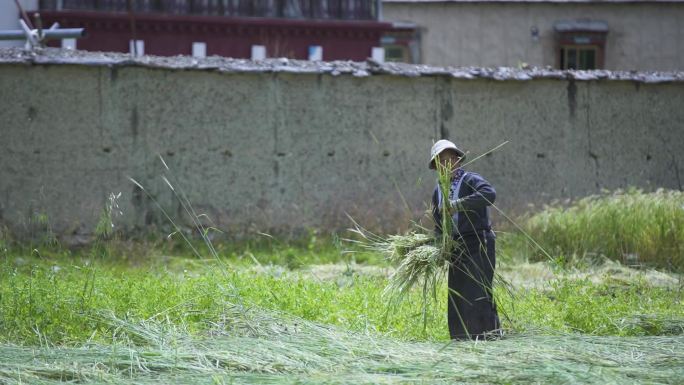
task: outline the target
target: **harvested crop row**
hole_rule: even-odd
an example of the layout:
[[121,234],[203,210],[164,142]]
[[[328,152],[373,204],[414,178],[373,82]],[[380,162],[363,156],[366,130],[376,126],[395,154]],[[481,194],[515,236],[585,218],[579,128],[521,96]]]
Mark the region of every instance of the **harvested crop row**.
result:
[[270,383],[416,383],[452,383],[462,381],[485,383],[629,383],[640,382],[657,384],[680,383],[684,380],[684,337],[611,337],[519,335],[492,342],[465,342],[448,344],[402,342],[368,333],[353,333],[280,314],[241,308],[236,306],[222,324],[217,324],[208,337],[191,337],[179,328],[161,323],[125,321],[106,315],[106,321],[119,328],[119,341],[112,345],[88,345],[78,348],[0,346],[0,384],[32,383],[54,384],[64,380],[75,380],[87,384],[102,383],[247,383],[256,381]]

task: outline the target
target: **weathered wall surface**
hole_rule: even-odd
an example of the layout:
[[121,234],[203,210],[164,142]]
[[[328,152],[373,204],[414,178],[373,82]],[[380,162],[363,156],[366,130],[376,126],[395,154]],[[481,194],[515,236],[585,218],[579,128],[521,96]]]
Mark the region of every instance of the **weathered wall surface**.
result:
[[684,164],[684,82],[681,78],[654,84],[636,81],[529,78],[525,81],[441,76],[399,76],[358,64],[356,76],[333,69],[334,64],[320,64],[328,73],[257,71],[255,66],[229,72],[194,69],[153,68],[128,62],[106,65],[92,58],[81,64],[34,64],[9,60],[0,63],[0,98],[5,102],[0,114],[0,221],[21,229],[35,212],[46,213],[56,231],[67,234],[92,233],[109,192],[122,192],[120,203],[124,216],[118,220],[131,228],[163,220],[151,201],[127,179],[128,175],[142,183],[173,218],[183,211],[171,190],[162,182],[163,167],[156,154],[161,154],[199,212],[206,213],[223,229],[271,231],[305,227],[347,228],[350,224],[344,213],[349,213],[365,225],[395,230],[423,213],[435,178],[426,165],[432,141],[447,136],[469,151],[471,158],[509,139],[507,146],[475,162],[469,169],[482,173],[497,187],[500,207],[520,213],[526,205],[628,186],[682,188]]
[[[389,21],[410,21],[423,28],[421,43],[424,63],[431,65],[450,66],[518,66],[521,62],[536,66],[558,66],[557,59],[558,54],[553,27],[555,20],[582,19],[602,20],[608,23],[609,31],[607,37],[604,68],[611,70],[684,70],[684,2],[647,2],[639,3],[597,2],[586,3],[570,2],[563,3],[539,2],[404,2],[397,0],[383,2],[383,17]],[[539,29],[539,41],[532,40],[531,27]]]

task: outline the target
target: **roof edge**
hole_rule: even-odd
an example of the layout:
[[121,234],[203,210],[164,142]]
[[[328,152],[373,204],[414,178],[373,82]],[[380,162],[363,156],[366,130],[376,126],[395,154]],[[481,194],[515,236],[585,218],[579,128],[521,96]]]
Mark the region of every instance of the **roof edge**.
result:
[[364,62],[341,61],[319,62],[277,58],[255,61],[214,56],[205,58],[197,58],[189,56],[177,56],[169,57],[151,56],[133,57],[129,54],[63,50],[55,48],[48,48],[36,50],[26,50],[19,48],[2,48],[0,52],[0,65],[16,64],[33,65],[74,65],[103,67],[137,67],[180,70],[210,71],[224,73],[273,73],[296,74],[325,74],[333,76],[344,76],[365,77],[382,75],[404,77],[434,77],[439,76],[465,80],[478,79],[487,79],[501,81],[528,81],[536,79],[572,80],[585,81],[630,81],[642,83],[661,83],[684,82],[684,71],[617,71],[601,70],[579,71],[532,67],[519,69],[507,67],[488,68],[472,67],[444,67],[398,63],[379,63],[369,59]]

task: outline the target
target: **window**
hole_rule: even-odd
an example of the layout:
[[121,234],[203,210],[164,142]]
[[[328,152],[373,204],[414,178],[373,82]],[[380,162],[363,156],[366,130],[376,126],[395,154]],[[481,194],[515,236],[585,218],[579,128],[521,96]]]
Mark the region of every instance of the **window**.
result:
[[409,52],[408,47],[399,45],[385,45],[385,60],[389,62],[410,62],[409,57]]
[[392,31],[386,31],[381,38],[381,47],[385,48],[384,60],[388,62],[420,63],[420,28],[413,23],[407,22],[392,22]]
[[597,54],[600,47],[587,45],[562,45],[560,49],[560,56],[559,60],[561,69],[588,70],[597,69]]
[[574,20],[562,20],[554,23],[554,29],[556,33],[556,61],[558,68],[566,70],[590,70],[603,68],[605,59],[604,56],[606,41],[608,32],[608,25],[605,21],[584,19],[576,19]]

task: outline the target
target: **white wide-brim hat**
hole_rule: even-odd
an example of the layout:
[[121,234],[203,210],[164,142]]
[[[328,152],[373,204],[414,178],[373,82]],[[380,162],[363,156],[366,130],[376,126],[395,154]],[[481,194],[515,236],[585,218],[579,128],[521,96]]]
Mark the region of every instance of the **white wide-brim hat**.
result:
[[431,151],[431,155],[429,165],[429,169],[435,169],[435,158],[442,152],[448,149],[454,150],[458,154],[462,162],[466,156],[464,152],[461,150],[451,141],[442,139],[433,144]]

